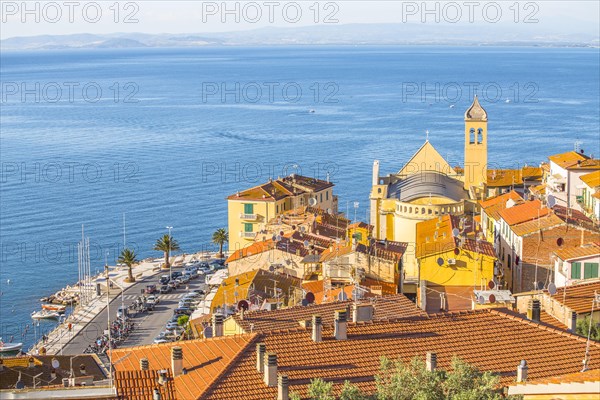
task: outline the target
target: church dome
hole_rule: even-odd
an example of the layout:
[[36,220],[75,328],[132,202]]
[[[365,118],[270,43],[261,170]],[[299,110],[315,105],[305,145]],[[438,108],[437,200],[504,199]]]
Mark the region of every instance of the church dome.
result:
[[476,94],[473,103],[465,113],[465,121],[469,120],[482,121],[487,121],[487,113],[479,103],[477,95]]

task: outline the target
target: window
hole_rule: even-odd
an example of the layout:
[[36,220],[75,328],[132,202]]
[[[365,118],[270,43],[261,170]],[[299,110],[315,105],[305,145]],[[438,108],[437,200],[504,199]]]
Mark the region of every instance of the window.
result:
[[244,223],[244,232],[253,232],[253,224],[249,223]]
[[[326,191],[326,200],[329,200],[329,191]],[[379,189],[379,194],[381,191],[381,189]]]
[[323,202],[323,195],[321,192],[320,197],[320,202]]
[[469,142],[470,144],[474,144],[475,142],[475,129],[473,128],[471,128],[469,134]]
[[244,213],[247,214],[253,214],[253,204],[244,204]]
[[597,278],[599,270],[598,269],[598,263],[584,263],[584,279]]
[[477,133],[477,144],[482,144],[483,142],[483,130],[482,128],[478,128]]
[[571,279],[581,279],[581,263],[575,262],[571,264]]
[[276,213],[279,213],[279,205],[276,205]]

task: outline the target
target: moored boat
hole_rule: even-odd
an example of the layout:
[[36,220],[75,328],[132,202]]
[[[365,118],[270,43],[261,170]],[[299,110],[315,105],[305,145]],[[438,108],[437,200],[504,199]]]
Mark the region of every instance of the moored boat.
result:
[[4,343],[0,337],[0,353],[3,353],[16,352],[20,351],[23,345],[23,343]]
[[41,306],[43,310],[55,311],[60,313],[64,313],[66,310],[66,306],[62,305],[50,304],[42,304],[42,306]]
[[34,319],[57,319],[60,317],[60,313],[56,311],[45,310],[41,310],[36,312],[34,311],[30,316]]

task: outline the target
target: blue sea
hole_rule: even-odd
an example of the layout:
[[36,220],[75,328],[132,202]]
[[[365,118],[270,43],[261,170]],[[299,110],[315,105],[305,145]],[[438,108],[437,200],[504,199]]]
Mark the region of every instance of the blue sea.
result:
[[[214,248],[209,241],[213,230],[227,225],[226,196],[269,179],[294,172],[335,181],[341,211],[350,210],[350,216],[365,220],[373,159],[380,159],[382,173],[396,173],[427,137],[452,165],[462,164],[464,112],[471,102],[475,89],[489,116],[489,160],[495,167],[514,167],[542,162],[550,154],[572,150],[576,143],[587,152],[600,155],[599,49],[562,48],[440,47],[347,47],[224,48],[5,52],[1,54],[0,152],[2,168],[0,195],[0,237],[2,244],[0,279],[1,336],[31,344],[34,338],[28,314],[39,307],[39,298],[77,281],[77,245],[83,225],[90,240],[92,271],[101,270],[106,256],[113,263],[125,240],[142,258],[161,255],[152,250],[154,241],[171,227],[184,252]],[[123,238],[123,214],[126,234]]]

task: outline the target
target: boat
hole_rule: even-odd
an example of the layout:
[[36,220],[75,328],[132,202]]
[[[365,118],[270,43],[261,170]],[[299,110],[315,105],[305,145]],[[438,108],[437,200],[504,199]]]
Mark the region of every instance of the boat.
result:
[[50,304],[42,304],[42,306],[41,306],[43,310],[55,311],[60,313],[64,313],[66,310],[66,306],[62,305]]
[[16,352],[20,351],[23,345],[23,343],[4,343],[0,337],[0,354],[3,353]]
[[57,319],[60,317],[60,313],[56,311],[45,310],[41,310],[36,312],[32,312],[31,317],[34,319]]

